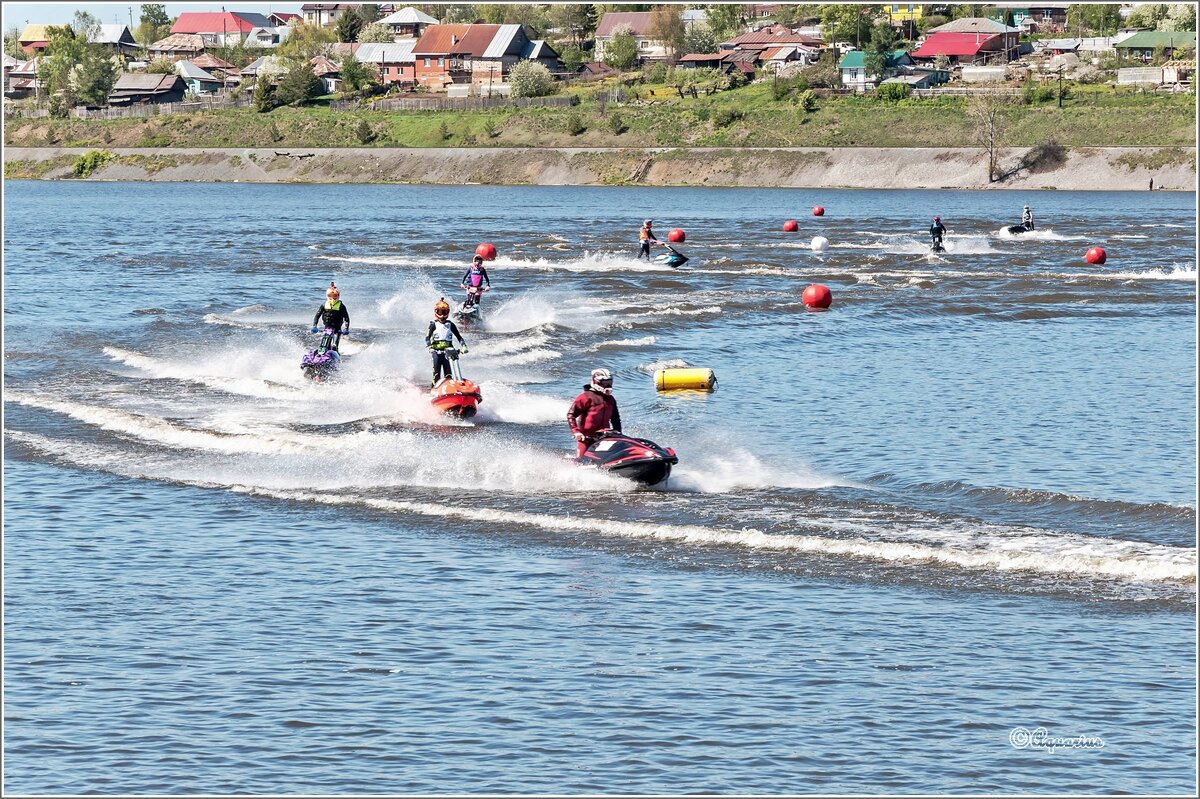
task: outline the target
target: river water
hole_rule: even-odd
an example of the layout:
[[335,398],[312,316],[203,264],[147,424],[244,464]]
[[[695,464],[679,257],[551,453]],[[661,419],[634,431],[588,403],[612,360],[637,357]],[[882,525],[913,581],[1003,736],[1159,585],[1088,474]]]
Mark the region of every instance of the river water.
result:
[[[6,182],[4,217],[5,788],[11,793],[1190,792],[1195,785],[1196,398],[1196,208],[1193,194],[359,186]],[[665,487],[649,490],[569,464],[565,409],[595,366],[612,368],[626,430],[676,448],[681,462]],[[439,296],[452,298],[477,242],[496,243],[483,328],[469,329],[464,372],[483,386],[480,416],[451,424],[428,407],[424,330]],[[336,280],[353,321],[340,380],[319,386],[302,379],[298,360],[315,343],[306,330],[330,280]],[[686,229],[688,263],[678,271],[635,261],[637,226]],[[656,394],[651,373],[672,364],[714,368],[716,393]],[[951,230],[945,255],[928,256],[924,231],[936,212]],[[829,312],[806,311],[799,295],[813,281],[833,290]],[[1030,203],[1040,229],[1023,237],[999,233]],[[1090,245],[1109,250],[1105,266],[1083,262]]]

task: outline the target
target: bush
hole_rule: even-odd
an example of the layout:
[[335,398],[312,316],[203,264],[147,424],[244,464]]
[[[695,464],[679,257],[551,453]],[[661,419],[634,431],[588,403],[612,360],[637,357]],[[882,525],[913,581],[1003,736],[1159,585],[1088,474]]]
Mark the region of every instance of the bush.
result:
[[875,93],[876,99],[887,102],[895,102],[907,98],[911,92],[911,88],[908,84],[902,83],[885,83],[878,86]]
[[440,140],[445,141],[451,137],[451,133],[446,122],[444,120],[439,123],[438,133]]
[[512,68],[509,78],[512,97],[536,97],[545,96],[553,93],[555,89],[554,81],[548,69],[543,65],[533,61],[522,61]]
[[775,101],[780,101],[788,97],[791,92],[792,87],[790,83],[786,81],[775,81],[772,85],[772,96]]
[[91,150],[76,159],[73,166],[73,175],[78,178],[85,178],[104,166],[107,162],[115,158],[114,154],[106,150]]
[[741,112],[730,109],[719,109],[714,114],[712,118],[715,126],[719,128],[723,128],[729,126],[742,117]]
[[282,141],[284,137],[273,120],[268,127],[268,135],[273,143]]
[[377,135],[369,123],[364,119],[358,123],[355,132],[356,137],[361,144],[368,144],[376,140]]
[[625,124],[621,115],[617,113],[614,113],[608,116],[608,125],[611,131],[615,135],[620,135],[627,130],[627,126]]
[[814,91],[810,89],[804,89],[799,96],[799,104],[804,113],[809,113],[814,112],[817,108],[817,97]]
[[280,105],[301,104],[320,95],[324,89],[321,81],[314,73],[310,65],[305,63],[292,68],[279,83],[276,92],[276,97]]
[[567,115],[565,122],[566,130],[570,135],[575,136],[579,135],[586,131],[586,127],[578,113],[573,111]]
[[265,79],[261,79],[256,82],[253,94],[253,101],[256,112],[263,113],[271,112],[278,104],[274,85]]
[[499,133],[495,124],[492,119],[486,119],[483,125],[483,130],[485,134],[489,139],[498,137]]
[[665,82],[667,75],[667,67],[663,62],[657,62],[650,68],[646,77],[647,82],[655,84],[661,84]]

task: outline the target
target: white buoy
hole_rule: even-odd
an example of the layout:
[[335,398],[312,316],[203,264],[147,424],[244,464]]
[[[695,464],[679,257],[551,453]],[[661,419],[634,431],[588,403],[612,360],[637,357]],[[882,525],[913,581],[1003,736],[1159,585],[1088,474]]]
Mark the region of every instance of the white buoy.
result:
[[812,251],[823,252],[829,247],[829,240],[823,236],[817,236],[812,239],[811,246]]

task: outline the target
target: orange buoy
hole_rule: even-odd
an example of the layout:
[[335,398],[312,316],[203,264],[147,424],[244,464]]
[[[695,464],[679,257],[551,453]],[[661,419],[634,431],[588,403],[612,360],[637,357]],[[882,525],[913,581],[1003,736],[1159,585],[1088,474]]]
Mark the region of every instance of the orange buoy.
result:
[[668,241],[672,243],[681,243],[685,242],[686,236],[685,231],[681,229],[672,229],[668,234]]
[[798,222],[794,220],[787,220],[783,225],[783,231],[788,232],[796,232],[798,229]]
[[488,261],[492,261],[496,259],[497,253],[496,247],[493,244],[484,242],[478,245],[475,250],[475,253]]
[[807,308],[814,309],[828,309],[832,302],[832,294],[828,287],[820,284],[811,284],[805,288],[802,296],[802,301]]
[[814,216],[823,216],[826,210],[821,206],[817,206],[813,208],[812,212]]
[[1102,247],[1094,246],[1086,250],[1085,259],[1088,263],[1101,265],[1106,262],[1106,252]]

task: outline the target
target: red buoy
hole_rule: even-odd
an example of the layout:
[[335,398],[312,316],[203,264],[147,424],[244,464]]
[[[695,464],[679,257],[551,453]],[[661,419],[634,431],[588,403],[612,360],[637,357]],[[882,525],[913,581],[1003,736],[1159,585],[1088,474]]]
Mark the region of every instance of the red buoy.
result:
[[475,250],[475,253],[488,261],[492,261],[496,259],[497,253],[496,247],[493,244],[484,242],[478,245]]
[[681,229],[671,229],[668,234],[668,241],[672,243],[681,243],[685,242],[686,236],[685,231]]
[[798,222],[794,220],[787,220],[783,225],[783,231],[788,232],[796,232],[798,229]]
[[812,212],[814,216],[823,216],[825,211],[822,206],[817,206],[813,208]]
[[1093,246],[1085,253],[1085,260],[1091,264],[1104,264],[1106,261],[1106,251],[1102,248],[1097,246]]
[[807,308],[814,309],[828,309],[832,302],[832,294],[828,287],[820,284],[811,284],[805,288],[802,297],[802,301]]

